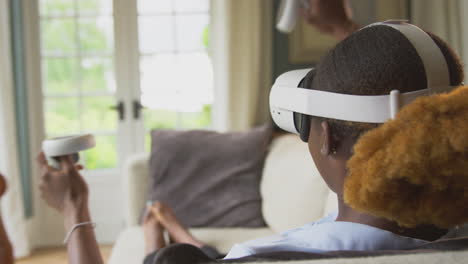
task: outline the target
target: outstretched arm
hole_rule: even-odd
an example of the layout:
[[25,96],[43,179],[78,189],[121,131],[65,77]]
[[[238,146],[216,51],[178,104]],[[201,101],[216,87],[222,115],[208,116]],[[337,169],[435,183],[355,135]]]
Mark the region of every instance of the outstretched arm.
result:
[[352,20],[352,11],[348,0],[309,0],[309,9],[303,9],[301,12],[307,22],[316,28],[321,32],[332,36],[339,40],[342,40],[361,27]]
[[3,224],[3,222],[0,215],[0,263],[10,264],[14,264],[13,250],[5,230]]
[[[15,263],[14,262],[13,249],[9,240],[8,236],[4,227],[1,215],[0,216],[0,263],[11,264]],[[0,198],[1,198],[6,190],[6,183],[4,177],[0,173]]]
[[[41,169],[41,183],[40,188],[42,196],[49,206],[55,209],[60,213],[64,215],[64,226],[69,233],[77,224],[91,222],[88,204],[88,187],[82,176],[79,172],[80,166],[75,166],[70,156],[61,158],[59,171],[49,166],[43,153],[41,153],[37,159]],[[74,264],[102,264],[103,260],[98,245],[92,225],[86,224],[75,229],[71,234],[67,243],[69,263]]]

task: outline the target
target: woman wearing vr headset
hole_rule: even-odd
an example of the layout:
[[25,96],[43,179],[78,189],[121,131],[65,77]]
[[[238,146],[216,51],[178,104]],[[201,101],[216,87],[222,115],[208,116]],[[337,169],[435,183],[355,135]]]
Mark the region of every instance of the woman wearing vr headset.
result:
[[[338,197],[338,211],[318,221],[273,237],[252,241],[235,246],[226,258],[238,258],[254,254],[281,251],[296,251],[316,253],[339,250],[398,250],[416,248],[436,239],[455,237],[455,231],[449,229],[468,222],[468,211],[466,206],[468,199],[468,88],[463,87],[448,94],[421,97],[413,102],[417,92],[421,95],[449,91],[462,84],[464,76],[460,60],[448,45],[435,35],[425,32],[413,25],[397,21],[378,23],[361,29],[342,41],[325,56],[316,68],[309,71],[295,71],[278,78],[270,96],[273,119],[281,127],[299,134],[302,140],[308,143],[310,153],[320,173],[329,187]],[[406,105],[396,116],[394,115],[402,105]],[[390,102],[395,98],[397,104]]]
[[[263,253],[283,251],[318,252],[338,250],[393,250],[413,248],[438,239],[452,236],[451,228],[468,220],[467,204],[468,110],[466,106],[468,95],[466,89],[460,89],[450,94],[426,97],[416,101],[402,109],[395,119],[382,125],[377,122],[356,122],[304,114],[295,114],[295,128],[303,140],[308,142],[311,156],[325,181],[338,197],[338,211],[318,221],[273,237],[264,238],[236,245],[228,254],[227,259],[238,258]],[[397,89],[405,99],[405,93],[427,89],[431,80],[439,78],[433,64],[443,64],[447,75],[445,86],[460,86],[463,80],[463,70],[459,59],[451,49],[435,35],[426,32],[424,45],[434,45],[442,59],[435,62],[421,55],[411,36],[403,33],[413,25],[402,25],[399,30],[389,24],[380,24],[357,31],[345,39],[326,55],[316,69],[302,75],[301,88],[308,90],[359,96],[384,96]],[[86,227],[76,231],[71,238],[71,263],[99,263],[97,247],[92,229]],[[177,220],[160,205],[154,205],[145,219],[147,223],[160,229],[145,230],[156,238],[150,245],[156,248],[164,246],[161,238],[156,231],[162,229],[165,219],[177,226]],[[74,167],[64,159],[64,165],[71,170],[62,172],[78,177]],[[40,162],[44,169],[44,179],[50,174],[42,156]],[[73,221],[89,221],[89,213],[77,218]],[[198,247],[204,246],[193,238],[187,242]],[[46,192],[54,184],[44,182]],[[92,241],[81,248],[82,241]],[[180,226],[180,234],[187,231]],[[60,193],[55,192],[55,197],[61,198]],[[328,102],[335,107],[337,102]],[[150,258],[144,263],[153,263]],[[159,258],[154,254],[154,262]],[[351,113],[359,115],[358,110]],[[90,245],[95,249],[88,251]]]

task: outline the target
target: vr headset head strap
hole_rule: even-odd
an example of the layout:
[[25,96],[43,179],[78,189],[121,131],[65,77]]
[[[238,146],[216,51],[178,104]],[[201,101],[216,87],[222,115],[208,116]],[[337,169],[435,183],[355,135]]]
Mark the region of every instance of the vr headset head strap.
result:
[[316,116],[341,120],[372,123],[383,123],[390,118],[394,118],[401,107],[412,102],[417,97],[436,93],[447,92],[453,89],[450,85],[450,79],[448,67],[444,55],[433,39],[425,32],[417,26],[401,21],[388,21],[372,24],[366,27],[387,26],[397,30],[409,40],[422,60],[426,74],[427,84],[428,89],[406,93],[401,93],[395,90],[388,95],[370,96],[348,95],[301,88],[296,87],[311,69],[288,72],[278,77],[270,93],[270,106],[273,119],[277,125],[288,131],[300,134],[302,140],[307,141],[310,123],[309,116]]
[[427,87],[433,87],[450,86],[450,77],[447,62],[441,50],[433,39],[424,31],[418,27],[405,21],[397,20],[388,20],[390,21],[381,22],[372,24],[364,28],[379,26],[386,26],[397,30],[405,36],[415,49],[423,63],[426,75],[427,83]]

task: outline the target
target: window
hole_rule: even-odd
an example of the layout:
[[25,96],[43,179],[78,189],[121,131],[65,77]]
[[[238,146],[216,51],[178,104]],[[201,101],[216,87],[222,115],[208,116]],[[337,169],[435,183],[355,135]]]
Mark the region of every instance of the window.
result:
[[[79,133],[94,133],[97,138],[97,147],[81,155],[87,170],[118,168],[119,162],[131,153],[144,151],[149,148],[149,130],[160,128],[177,129],[206,128],[211,125],[211,107],[213,100],[213,76],[211,62],[207,50],[209,43],[209,0],[153,0],[125,1],[119,12],[114,12],[113,0],[39,0],[41,51],[41,65],[44,113],[47,138]],[[136,28],[116,26],[119,19],[127,19],[119,16],[134,17]],[[138,31],[136,39],[122,37],[132,30]],[[138,60],[135,74],[131,74],[134,70],[128,60]],[[145,138],[145,144],[136,143],[138,137]],[[117,76],[122,70],[130,74],[123,76]],[[138,94],[134,100],[130,94]],[[143,106],[141,118],[139,112]]]
[[[211,107],[213,100],[213,75],[211,63],[207,50],[209,43],[209,1],[177,0],[154,1],[150,0],[139,0],[138,5],[138,21],[141,91],[141,99],[142,105],[152,110],[144,112],[145,129],[166,128],[204,128],[211,125]],[[145,144],[149,148],[149,135]]]
[[82,157],[87,168],[91,170],[98,169],[114,168],[117,164],[117,115],[108,109],[115,104],[116,86],[114,68],[114,42],[112,4],[111,0],[90,1],[54,0],[40,0],[40,20],[42,83],[46,136],[53,137],[88,132],[95,134],[97,138],[98,146],[93,150],[86,152]]
[[[81,156],[86,169],[83,173],[90,187],[90,209],[94,219],[102,228],[96,230],[101,243],[112,243],[117,236],[123,224],[121,168],[127,158],[136,153],[144,152],[149,146],[149,130],[156,128],[185,129],[210,127],[213,92],[211,61],[207,50],[209,35],[209,0],[141,0],[137,1],[117,0],[35,0],[23,2],[31,16],[26,17],[28,24],[39,25],[30,27],[32,40],[37,32],[41,43],[40,51],[36,51],[37,45],[29,43],[27,48],[33,52],[40,52],[40,61],[36,61],[36,56],[29,56],[31,68],[42,76],[41,86],[43,93],[42,104],[46,136],[53,137],[79,133],[94,133],[97,137],[97,147]],[[38,79],[35,72],[31,80]],[[42,221],[48,221],[44,214]]]

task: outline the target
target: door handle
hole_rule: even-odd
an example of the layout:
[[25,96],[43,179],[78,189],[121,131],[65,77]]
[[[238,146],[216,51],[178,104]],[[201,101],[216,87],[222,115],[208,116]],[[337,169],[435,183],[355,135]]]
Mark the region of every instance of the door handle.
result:
[[141,101],[135,100],[133,102],[133,113],[134,119],[138,120],[139,119],[140,119],[141,114],[141,110],[145,108],[140,102]]
[[118,112],[120,122],[121,121],[123,121],[125,117],[125,107],[123,102],[121,101],[116,105],[109,108],[112,110],[114,110]]

